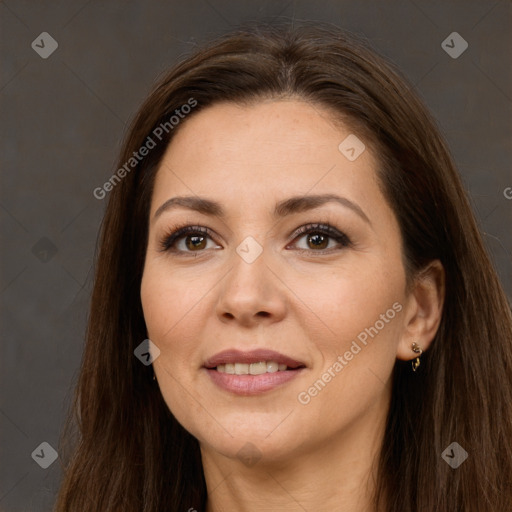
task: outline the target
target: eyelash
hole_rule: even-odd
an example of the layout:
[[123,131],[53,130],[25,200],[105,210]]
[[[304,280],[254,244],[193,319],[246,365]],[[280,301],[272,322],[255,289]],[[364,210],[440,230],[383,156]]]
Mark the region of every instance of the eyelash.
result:
[[[183,251],[173,248],[174,244],[185,235],[206,235],[213,239],[213,234],[209,228],[200,226],[186,225],[173,225],[161,239],[159,243],[159,252],[172,252],[180,255],[205,252],[205,250],[193,251]],[[348,236],[338,230],[327,222],[325,223],[319,223],[309,224],[302,226],[295,231],[293,241],[302,235],[311,234],[321,234],[333,239],[340,244],[342,248],[352,247],[352,243]],[[341,250],[334,248],[320,250],[298,249],[299,252],[318,253],[322,255],[330,253],[334,250]]]

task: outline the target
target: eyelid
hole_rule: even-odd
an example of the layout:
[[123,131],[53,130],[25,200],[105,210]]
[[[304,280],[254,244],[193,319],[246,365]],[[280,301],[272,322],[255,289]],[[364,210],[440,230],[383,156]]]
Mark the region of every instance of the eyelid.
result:
[[[296,228],[290,236],[291,240],[286,246],[287,247],[298,238],[308,234],[317,233],[322,234],[335,241],[342,247],[316,250],[300,249],[294,249],[297,251],[311,253],[319,255],[325,255],[334,251],[338,251],[344,248],[351,247],[353,244],[350,238],[343,232],[327,222],[322,222],[308,223]],[[159,252],[171,252],[175,254],[190,254],[206,252],[206,250],[192,251],[183,251],[172,248],[178,240],[188,235],[201,234],[205,235],[216,242],[216,235],[213,230],[205,226],[195,225],[186,223],[172,226],[168,229],[159,241]]]
[[214,231],[207,227],[185,223],[186,224],[179,224],[172,226],[168,229],[167,229],[162,237],[159,241],[159,248],[160,252],[168,252],[181,253],[188,252],[192,254],[194,251],[182,251],[171,249],[171,246],[175,244],[176,241],[182,238],[186,235],[199,233],[207,236],[214,240],[215,236]]
[[[345,233],[333,226],[329,222],[318,222],[305,224],[294,231],[292,235],[294,240],[302,235],[313,233],[321,233],[335,240],[339,243],[346,246],[352,246],[352,241]],[[322,251],[313,251],[311,252],[325,253],[326,249]]]

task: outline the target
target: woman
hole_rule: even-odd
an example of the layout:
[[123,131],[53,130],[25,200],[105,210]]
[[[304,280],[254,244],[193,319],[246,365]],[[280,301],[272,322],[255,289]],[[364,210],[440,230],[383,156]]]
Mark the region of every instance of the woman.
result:
[[79,427],[59,496],[57,511],[307,510],[312,511],[512,511],[512,321],[510,307],[488,257],[452,158],[429,112],[397,71],[359,39],[336,28],[305,24],[301,28],[253,26],[236,31],[201,49],[166,74],[140,109],[127,136],[116,173],[95,195],[110,195],[103,225],[85,349],[74,409]]

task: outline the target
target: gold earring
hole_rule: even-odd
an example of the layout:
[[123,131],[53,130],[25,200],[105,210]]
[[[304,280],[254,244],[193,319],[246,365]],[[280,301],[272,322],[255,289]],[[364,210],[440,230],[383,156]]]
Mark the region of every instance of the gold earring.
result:
[[412,344],[412,351],[419,355],[418,356],[415,360],[412,361],[412,370],[415,372],[420,365],[420,357],[422,353],[422,349],[414,342]]

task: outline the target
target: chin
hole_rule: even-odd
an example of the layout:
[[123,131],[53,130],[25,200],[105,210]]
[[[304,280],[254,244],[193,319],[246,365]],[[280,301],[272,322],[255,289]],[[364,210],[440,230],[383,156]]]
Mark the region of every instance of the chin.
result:
[[[220,439],[211,439],[205,441],[208,448],[230,459],[238,459],[244,466],[251,467],[257,464],[262,465],[285,463],[293,457],[297,447],[284,444],[278,440],[263,440],[259,437],[255,437],[240,435],[240,437]],[[204,444],[200,441],[202,450],[206,449]]]
[[[222,425],[231,423],[231,428],[226,428],[227,432],[220,428],[213,432],[200,427],[195,432],[193,427],[189,430],[200,442],[202,449],[212,450],[231,459],[238,459],[249,467],[252,459],[258,459],[258,461],[270,463],[284,462],[290,459],[303,443],[308,439],[303,428],[290,428],[281,423],[285,415],[270,421],[268,417],[263,422],[246,417],[233,426],[233,420],[223,422],[221,418],[217,418]],[[305,434],[307,439],[301,439]]]

